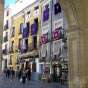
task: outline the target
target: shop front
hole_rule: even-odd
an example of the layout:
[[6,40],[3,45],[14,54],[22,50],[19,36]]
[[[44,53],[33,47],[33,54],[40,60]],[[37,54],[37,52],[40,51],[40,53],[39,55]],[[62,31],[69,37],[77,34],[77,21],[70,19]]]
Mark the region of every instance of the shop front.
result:
[[25,68],[26,69],[30,68],[31,72],[31,80],[38,80],[39,78],[38,74],[39,76],[39,57],[38,59],[39,55],[38,57],[38,52],[30,52],[32,53],[27,53],[23,54],[25,53],[18,55],[18,57],[20,61],[20,68]]
[[54,82],[60,82],[61,76],[61,65],[59,64],[55,64],[53,65],[54,75],[53,76]]

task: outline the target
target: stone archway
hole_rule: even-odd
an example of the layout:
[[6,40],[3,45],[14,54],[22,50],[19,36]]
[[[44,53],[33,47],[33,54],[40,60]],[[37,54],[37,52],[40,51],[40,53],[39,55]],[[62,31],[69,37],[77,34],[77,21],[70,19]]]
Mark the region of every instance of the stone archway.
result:
[[59,0],[59,1],[64,12],[65,16],[67,20],[68,27],[66,31],[68,42],[68,48],[69,64],[69,88],[88,88],[88,73],[87,69],[88,63],[88,39],[87,41],[88,37],[88,11],[87,13],[88,4],[87,6],[88,0]]

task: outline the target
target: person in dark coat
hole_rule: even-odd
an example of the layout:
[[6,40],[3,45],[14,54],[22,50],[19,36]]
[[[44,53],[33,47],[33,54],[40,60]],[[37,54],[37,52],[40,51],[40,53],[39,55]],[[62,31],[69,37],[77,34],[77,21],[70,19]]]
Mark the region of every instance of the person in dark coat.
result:
[[6,74],[6,78],[9,78],[10,72],[8,68],[7,67],[5,72]]
[[20,79],[21,78],[23,73],[21,68],[18,73],[18,78]]
[[11,78],[10,82],[11,81],[13,81],[15,77],[15,71],[12,67],[10,72]]
[[27,73],[28,77],[28,80],[32,79],[31,78],[31,72],[29,67],[28,70],[28,75]]
[[22,81],[23,85],[26,81],[26,74],[25,70],[23,70]]

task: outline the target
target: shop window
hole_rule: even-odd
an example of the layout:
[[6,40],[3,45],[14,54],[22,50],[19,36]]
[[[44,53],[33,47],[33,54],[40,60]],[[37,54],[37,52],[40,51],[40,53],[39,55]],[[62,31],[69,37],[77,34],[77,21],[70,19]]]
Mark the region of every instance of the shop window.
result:
[[36,63],[33,63],[32,66],[32,71],[35,72],[36,72]]
[[5,59],[5,68],[7,68],[7,59]]

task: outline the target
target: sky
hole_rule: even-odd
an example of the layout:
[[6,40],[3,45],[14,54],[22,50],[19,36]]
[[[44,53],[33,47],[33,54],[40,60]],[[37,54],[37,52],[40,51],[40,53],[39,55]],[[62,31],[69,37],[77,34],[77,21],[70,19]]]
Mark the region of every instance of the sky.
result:
[[5,2],[4,7],[5,7],[12,3],[16,2],[16,0],[5,0]]

